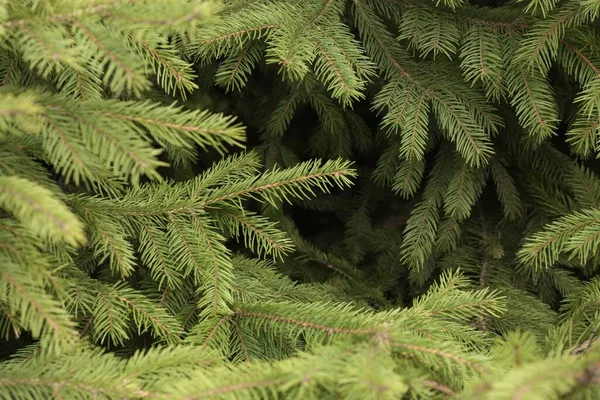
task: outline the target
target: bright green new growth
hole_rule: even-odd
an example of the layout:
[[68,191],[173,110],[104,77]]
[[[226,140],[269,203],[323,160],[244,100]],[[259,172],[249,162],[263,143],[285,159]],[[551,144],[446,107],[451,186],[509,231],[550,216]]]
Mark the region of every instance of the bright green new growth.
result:
[[[590,159],[600,154],[600,37],[597,31],[600,3],[589,0],[516,0],[497,8],[478,8],[463,0],[226,0],[220,1],[0,0],[0,215],[0,338],[0,399],[191,399],[214,398],[243,399],[594,399],[600,389],[600,348],[595,342],[600,326],[600,281],[597,270],[600,241],[600,182]],[[341,235],[329,246],[308,239],[288,212],[292,205],[336,214]],[[235,104],[203,106],[201,96],[219,96],[215,87],[227,94],[242,92]],[[394,207],[400,199],[411,199],[409,214],[381,218],[380,210]],[[294,117],[312,112],[317,125],[307,129]],[[242,150],[248,134],[261,136],[256,150]],[[364,154],[377,159],[373,164],[347,161]],[[183,171],[184,179],[168,178],[168,171]],[[204,162],[210,165],[197,173],[185,174]],[[237,117],[208,110],[226,108]]]

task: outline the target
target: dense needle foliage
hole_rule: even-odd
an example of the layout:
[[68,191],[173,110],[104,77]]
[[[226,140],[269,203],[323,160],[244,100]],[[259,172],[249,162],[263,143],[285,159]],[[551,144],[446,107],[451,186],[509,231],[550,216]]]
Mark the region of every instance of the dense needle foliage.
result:
[[13,399],[584,399],[600,399],[600,346],[595,342],[600,325],[600,72],[600,3],[596,0],[524,0],[502,1],[423,0],[0,0],[0,301],[0,398]]

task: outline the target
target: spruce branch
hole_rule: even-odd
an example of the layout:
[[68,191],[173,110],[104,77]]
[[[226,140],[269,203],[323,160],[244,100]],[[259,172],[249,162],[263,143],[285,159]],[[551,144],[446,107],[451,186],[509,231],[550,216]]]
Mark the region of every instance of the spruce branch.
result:
[[261,216],[251,212],[241,212],[237,209],[230,207],[224,207],[222,208],[212,209],[211,213],[222,218],[221,226],[225,228],[233,234],[238,240],[242,235],[246,247],[256,252],[260,257],[262,254],[271,255],[275,258],[280,258],[293,249],[291,240],[281,230],[277,229],[277,224]]
[[548,71],[557,54],[560,41],[563,37],[565,31],[569,28],[586,23],[590,17],[586,8],[580,6],[579,2],[575,1],[569,1],[555,13],[548,17],[537,22],[527,34],[521,42],[517,55],[517,59],[525,64],[527,69],[537,68],[542,72]]
[[252,197],[261,199],[275,205],[277,201],[285,201],[289,202],[291,198],[308,198],[315,195],[314,186],[327,194],[333,186],[343,187],[351,184],[350,178],[355,176],[355,172],[350,169],[351,163],[339,160],[330,160],[321,165],[317,162],[304,162],[294,167],[283,170],[275,168],[256,178],[251,178],[226,187],[212,190],[199,205],[203,207],[239,198]]
[[522,214],[523,210],[523,204],[513,178],[503,164],[498,158],[494,157],[490,163],[490,174],[496,187],[497,196],[503,207],[505,216],[509,218],[516,218]]
[[[47,398],[347,398],[378,399],[417,398],[594,397],[598,387],[599,282],[597,277],[600,185],[591,155],[597,153],[600,106],[600,38],[596,31],[600,5],[596,0],[531,0],[485,8],[463,0],[353,0],[254,1],[250,0],[148,2],[114,0],[0,1],[0,101],[0,334],[3,338],[0,371],[0,398]],[[246,139],[246,125],[252,152],[239,151]],[[344,190],[359,178],[355,190]]]
[[228,256],[230,251],[224,246],[224,238],[216,232],[210,220],[196,215],[192,215],[192,219],[193,225],[198,235],[197,240],[203,249],[206,249],[205,260],[202,264],[205,270],[201,272],[201,285],[203,294],[198,303],[200,309],[204,309],[201,314],[229,313],[230,309],[229,305],[234,301],[232,296],[233,286],[233,266]]
[[233,90],[241,91],[246,85],[246,83],[253,69],[260,61],[262,57],[264,49],[260,42],[256,41],[249,41],[237,54],[229,58],[220,64],[215,74],[215,82],[219,85],[223,87],[228,91]]
[[444,205],[444,210],[446,214],[460,221],[470,216],[472,208],[482,192],[486,182],[487,172],[485,169],[473,169],[465,164],[460,168],[452,178],[450,182],[445,196]]
[[28,271],[24,271],[15,263],[4,261],[0,270],[0,300],[8,310],[11,319],[15,319],[36,338],[50,334],[55,346],[65,340],[73,339],[76,334],[73,322],[57,300],[45,292],[43,279]]
[[401,248],[401,260],[407,263],[410,267],[418,270],[422,269],[427,259],[432,253],[440,216],[440,208],[442,204],[442,196],[450,184],[451,174],[454,168],[453,164],[454,162],[452,153],[446,145],[438,151],[438,155],[433,168],[429,175],[429,179],[420,202],[412,211],[404,231],[404,237]]
[[86,49],[93,49],[93,53],[88,50],[88,54],[82,54],[82,58],[88,58],[92,59],[98,53],[99,68],[104,68],[108,63],[111,67],[104,76],[104,84],[110,83],[111,90],[119,94],[124,91],[132,93],[136,97],[140,96],[143,91],[149,89],[150,85],[148,80],[144,74],[144,65],[143,60],[129,52],[123,51],[117,43],[126,40],[122,35],[114,30],[102,25],[98,22],[86,22],[73,19],[72,23],[75,28],[74,37],[79,48]]
[[488,27],[477,26],[475,25],[469,28],[463,40],[463,44],[460,50],[461,67],[464,71],[465,78],[471,82],[482,82],[489,97],[493,99],[499,100],[505,92],[504,80],[503,76],[504,68],[502,57],[503,48],[501,39],[498,36],[496,31]]
[[412,197],[419,189],[426,165],[424,160],[412,160],[404,159],[401,163],[393,179],[392,191],[393,190],[405,198]]
[[189,64],[180,59],[177,52],[173,46],[163,40],[159,35],[143,38],[131,30],[125,31],[126,37],[137,49],[140,56],[144,57],[148,66],[149,64],[161,87],[169,94],[180,94],[185,101],[187,93],[199,88],[193,80],[196,76],[190,64]]
[[181,290],[183,285],[181,273],[178,267],[172,261],[166,235],[164,231],[149,224],[141,227],[139,238],[139,245],[138,250],[142,262],[149,267],[152,278],[158,283],[160,290],[164,285],[165,289]]
[[519,253],[520,261],[538,268],[546,268],[553,265],[557,261],[560,254],[566,252],[572,257],[577,257],[581,262],[585,262],[595,252],[599,245],[598,232],[600,213],[598,209],[592,208],[567,215],[549,224],[541,231],[529,238]]
[[53,192],[29,180],[15,176],[0,176],[0,205],[4,210],[9,212],[33,233],[41,238],[56,241],[64,241],[75,246],[86,243],[83,223]]

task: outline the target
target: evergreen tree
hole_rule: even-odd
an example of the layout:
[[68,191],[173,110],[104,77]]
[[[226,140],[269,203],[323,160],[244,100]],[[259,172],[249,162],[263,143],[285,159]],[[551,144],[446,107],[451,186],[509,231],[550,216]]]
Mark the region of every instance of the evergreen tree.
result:
[[600,151],[600,3],[596,0],[525,0],[503,1],[427,0],[172,0],[0,0],[0,255],[0,399],[196,399],[207,398],[256,399],[598,399],[600,391],[600,346],[595,342],[600,324],[600,182],[598,161]]

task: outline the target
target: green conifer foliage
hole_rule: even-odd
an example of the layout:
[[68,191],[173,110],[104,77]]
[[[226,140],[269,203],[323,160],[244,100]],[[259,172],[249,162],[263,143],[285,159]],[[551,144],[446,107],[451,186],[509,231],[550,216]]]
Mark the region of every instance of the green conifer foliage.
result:
[[0,399],[597,399],[600,392],[600,274],[600,165],[600,2],[593,0],[523,0],[501,1],[427,0],[0,0],[0,271]]

